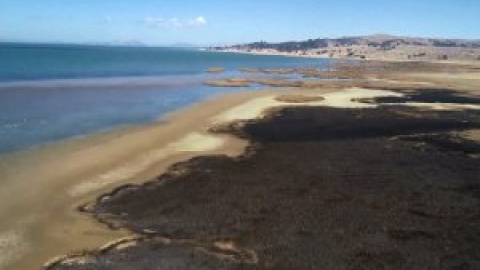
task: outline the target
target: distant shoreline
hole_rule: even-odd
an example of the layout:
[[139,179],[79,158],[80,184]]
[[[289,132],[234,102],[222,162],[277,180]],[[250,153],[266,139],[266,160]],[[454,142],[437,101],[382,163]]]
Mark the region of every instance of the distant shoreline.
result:
[[330,56],[326,55],[306,54],[301,53],[297,52],[286,52],[267,50],[249,50],[227,49],[208,49],[208,51],[213,52],[243,54],[274,56],[294,57],[299,58],[322,59],[326,59],[348,61],[368,61],[391,62],[428,62],[433,63],[456,64],[476,64],[480,63],[480,61],[474,59],[470,60],[456,60],[454,59],[446,60],[430,59],[432,60],[412,59],[406,59],[383,57],[367,57],[363,58],[353,57],[342,55],[338,55]]
[[438,62],[442,63],[447,62],[480,62],[480,40],[444,39],[407,37],[384,35],[374,35],[368,36],[312,39],[304,41],[297,41],[274,43],[260,42],[220,47],[211,47],[210,50],[219,51],[265,55],[278,55],[333,59],[349,59],[383,61],[421,61]]

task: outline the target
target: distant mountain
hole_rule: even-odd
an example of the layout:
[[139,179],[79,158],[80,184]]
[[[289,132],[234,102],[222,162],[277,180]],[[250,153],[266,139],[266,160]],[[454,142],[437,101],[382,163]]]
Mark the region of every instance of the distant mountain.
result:
[[[384,49],[390,49],[394,47],[402,45],[407,46],[438,47],[448,47],[471,48],[480,48],[480,40],[445,39],[433,38],[427,38],[407,37],[378,34],[379,35],[349,37],[333,38],[323,38],[311,39],[303,41],[293,41],[277,43],[270,43],[263,41],[245,44],[223,47],[224,48],[247,50],[256,50],[273,49],[282,52],[289,52],[301,50],[306,50],[328,48],[335,47],[356,46],[354,45],[372,47]],[[222,47],[218,47],[216,48],[221,49]]]

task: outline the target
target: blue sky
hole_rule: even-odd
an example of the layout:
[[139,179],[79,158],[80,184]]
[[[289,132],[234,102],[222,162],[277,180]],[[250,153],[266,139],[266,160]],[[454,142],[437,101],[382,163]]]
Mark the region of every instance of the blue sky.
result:
[[298,40],[321,37],[334,37],[383,33],[402,35],[480,39],[480,0],[404,0],[400,1],[360,0],[240,0],[236,1],[220,0],[83,0],[0,0],[0,40],[16,41],[67,42],[112,42],[141,41],[148,44],[168,44],[183,42],[203,45],[240,43],[260,40],[277,41]]

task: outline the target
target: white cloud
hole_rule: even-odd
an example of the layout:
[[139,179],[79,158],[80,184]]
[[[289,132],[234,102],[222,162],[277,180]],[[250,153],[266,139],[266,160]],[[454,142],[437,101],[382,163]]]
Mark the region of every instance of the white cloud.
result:
[[203,16],[199,16],[199,17],[189,20],[188,25],[193,26],[197,26],[197,27],[206,25],[207,23],[207,22]]
[[201,27],[206,25],[207,23],[206,19],[202,16],[197,17],[192,19],[182,20],[175,18],[152,17],[147,17],[142,21],[148,25],[152,27],[160,28],[164,29],[173,30],[189,27]]

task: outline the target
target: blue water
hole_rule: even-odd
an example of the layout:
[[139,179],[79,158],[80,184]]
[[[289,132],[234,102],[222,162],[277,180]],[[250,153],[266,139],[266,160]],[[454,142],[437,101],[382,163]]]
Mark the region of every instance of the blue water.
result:
[[[281,57],[277,56],[262,56],[207,52],[191,49],[132,47],[115,47],[55,45],[14,44],[0,44],[0,153],[7,153],[25,149],[38,145],[124,125],[148,122],[163,116],[167,113],[203,100],[217,94],[236,91],[255,91],[256,88],[219,88],[203,86],[203,81],[208,78],[217,77],[239,76],[238,68],[325,67],[332,63],[327,60]],[[219,75],[206,74],[205,70],[214,67],[222,67],[226,69],[226,73]]]

